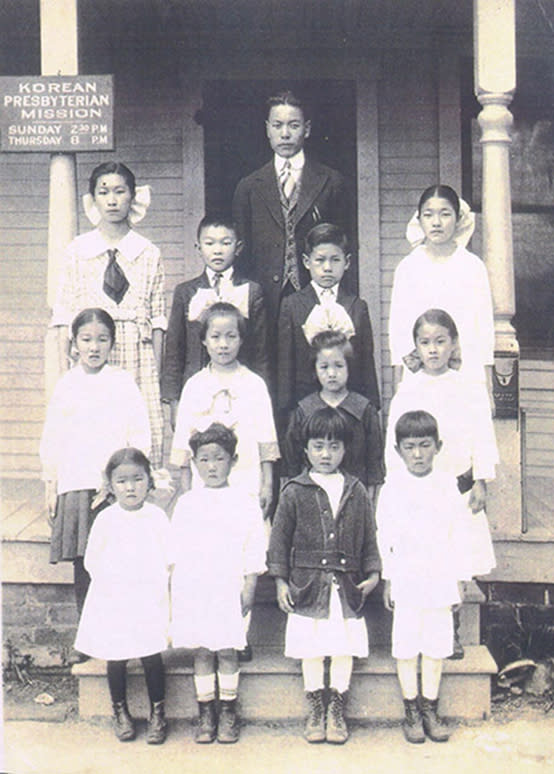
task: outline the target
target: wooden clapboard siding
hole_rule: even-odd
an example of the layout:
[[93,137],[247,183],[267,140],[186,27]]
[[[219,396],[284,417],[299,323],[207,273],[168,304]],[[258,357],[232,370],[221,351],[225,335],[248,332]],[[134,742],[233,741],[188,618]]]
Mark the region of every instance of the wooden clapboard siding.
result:
[[384,403],[387,407],[392,391],[390,357],[388,342],[388,323],[393,274],[399,260],[409,252],[409,246],[404,237],[406,224],[413,213],[422,190],[438,177],[438,134],[436,86],[428,73],[433,71],[431,52],[419,51],[397,51],[385,53],[379,95],[379,165],[380,199],[381,277],[381,341]]
[[[46,301],[49,155],[39,153],[5,154],[0,157],[0,249],[2,258],[0,272],[0,444],[2,452],[1,474],[13,477],[31,477],[39,474],[38,445],[44,417],[44,337],[50,313]],[[134,171],[138,184],[149,183],[153,190],[152,207],[138,229],[160,247],[164,260],[168,305],[175,285],[183,276],[183,188],[181,95],[175,90],[162,89],[150,92],[116,94],[115,129],[116,148],[113,152],[77,154],[78,194],[86,193],[90,171],[101,161],[115,158],[123,160]],[[86,231],[90,226],[79,204],[79,232]]]
[[554,363],[550,361],[522,360],[520,364],[520,395],[521,407],[526,412],[525,425],[525,442],[526,465],[525,475],[529,477],[541,477],[554,478]]

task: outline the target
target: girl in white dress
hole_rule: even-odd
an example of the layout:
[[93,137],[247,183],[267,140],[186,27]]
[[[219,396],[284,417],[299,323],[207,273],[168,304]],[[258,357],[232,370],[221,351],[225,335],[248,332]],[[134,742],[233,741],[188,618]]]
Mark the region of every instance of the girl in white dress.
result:
[[85,555],[85,565],[92,578],[77,634],[75,648],[93,657],[107,660],[107,676],[114,712],[114,730],[121,742],[135,738],[135,726],[127,708],[126,695],[126,668],[128,659],[141,657],[151,706],[151,712],[147,735],[148,744],[160,744],[165,740],[167,727],[164,711],[165,681],[161,651],[167,647],[169,612],[168,520],[161,508],[145,501],[153,485],[150,461],[140,450],[128,447],[115,452],[109,459],[105,473],[110,489],[117,501],[98,516],[92,527]]
[[170,462],[182,468],[182,491],[188,491],[192,484],[191,453],[189,439],[195,430],[204,430],[215,421],[233,429],[238,439],[236,464],[231,475],[231,484],[245,489],[258,498],[264,517],[268,515],[272,497],[273,477],[273,462],[280,457],[270,397],[264,380],[239,362],[238,357],[241,344],[244,338],[244,319],[237,307],[225,302],[219,302],[212,305],[205,313],[199,334],[210,358],[210,364],[191,377],[184,386],[179,403]]
[[[64,374],[56,384],[48,409],[40,447],[40,453],[46,489],[46,500],[52,526],[50,562],[73,561],[77,608],[80,616],[90,579],[83,564],[88,535],[95,516],[105,499],[102,489],[102,472],[112,450],[130,445],[148,452],[151,444],[150,430],[146,406],[138,388],[130,374],[107,363],[115,341],[115,324],[110,315],[101,308],[89,308],[80,312],[72,323],[72,343],[78,358],[76,366]],[[74,659],[82,660],[77,653]]]
[[477,381],[484,382],[486,377],[490,384],[494,352],[494,325],[491,293],[486,266],[480,258],[465,248],[474,230],[474,216],[465,202],[461,200],[453,189],[445,185],[435,185],[426,189],[420,197],[417,211],[407,227],[406,236],[413,248],[412,252],[400,261],[394,275],[389,323],[389,335],[395,387],[403,376],[409,377],[409,372],[402,370],[403,357],[412,349],[410,323],[427,309],[440,308],[448,312],[456,322],[459,333],[459,342],[464,355],[462,368],[466,375]]
[[161,371],[164,333],[167,327],[165,310],[163,262],[158,248],[133,228],[145,215],[150,202],[150,186],[136,186],[134,173],[121,162],[111,161],[96,166],[89,179],[89,191],[83,198],[85,213],[96,228],[75,238],[67,248],[50,325],[63,331],[81,308],[93,306],[106,309],[116,322],[116,344],[110,354],[110,362],[130,372],[140,389],[148,409],[152,435],[151,461],[155,469],[162,465],[163,418],[159,382]]
[[[236,462],[237,438],[233,431],[219,423],[213,423],[205,431],[194,433],[190,440],[194,463],[203,484],[195,487],[178,500],[171,522],[171,541],[174,565],[172,577],[172,640],[174,646],[194,649],[194,679],[199,708],[199,720],[195,741],[199,743],[212,743],[217,735],[218,742],[231,743],[238,741],[239,728],[235,710],[239,676],[237,651],[246,646],[246,619],[252,607],[257,575],[265,571],[265,533],[256,500],[243,488],[229,485],[229,475]],[[219,693],[219,720],[216,716],[216,670]]]

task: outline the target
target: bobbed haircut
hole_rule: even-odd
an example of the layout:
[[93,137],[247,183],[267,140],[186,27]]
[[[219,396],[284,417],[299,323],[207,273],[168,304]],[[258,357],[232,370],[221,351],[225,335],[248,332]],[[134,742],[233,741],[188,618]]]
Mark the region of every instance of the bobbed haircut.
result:
[[189,444],[195,458],[200,447],[210,444],[217,444],[223,449],[233,458],[235,454],[237,445],[237,437],[234,431],[221,423],[214,422],[205,431],[197,431],[193,433],[189,440]]
[[111,338],[112,346],[115,342],[116,332],[115,322],[108,312],[101,308],[86,308],[77,314],[71,325],[72,338],[75,340],[81,327],[91,322],[97,322],[103,324],[108,330]]
[[303,426],[303,435],[304,445],[305,447],[310,439],[326,439],[338,441],[342,441],[346,446],[351,439],[351,433],[350,428],[343,414],[340,410],[330,407],[325,407],[315,411],[305,422]]
[[305,237],[304,248],[305,254],[309,255],[316,246],[323,244],[331,244],[340,248],[346,256],[349,248],[347,236],[341,228],[334,224],[325,222],[318,224],[311,229]]
[[236,222],[233,219],[229,213],[222,213],[212,212],[210,213],[206,213],[199,223],[197,230],[197,239],[199,240],[204,229],[211,227],[222,227],[233,232],[236,238],[238,238],[238,230]]
[[325,330],[316,334],[313,339],[311,345],[311,354],[313,366],[315,368],[318,354],[323,350],[334,348],[338,348],[344,355],[347,365],[350,374],[354,358],[354,353],[352,345],[343,333],[339,331]]
[[236,319],[240,338],[243,342],[246,334],[246,322],[243,316],[237,307],[227,302],[216,302],[203,313],[200,328],[200,338],[203,342],[206,337],[210,321],[216,317],[223,316],[231,317]]
[[427,412],[422,410],[416,410],[404,413],[400,416],[395,425],[395,437],[397,447],[405,438],[413,438],[432,437],[438,446],[439,438],[438,424],[434,416]]
[[301,109],[305,122],[311,119],[309,108],[306,103],[299,96],[288,89],[284,89],[268,97],[266,101],[267,114],[267,118],[272,108],[281,105],[287,105]]
[[115,161],[109,161],[101,164],[94,168],[89,179],[89,192],[94,197],[97,182],[101,176],[109,174],[117,174],[122,176],[125,180],[133,196],[135,195],[136,185],[135,175],[126,165],[121,162]]
[[149,489],[154,489],[154,480],[152,474],[152,466],[147,456],[140,450],[134,447],[125,447],[114,452],[109,459],[105,469],[105,477],[110,484],[114,472],[116,468],[123,464],[134,464],[144,470],[148,477]]
[[459,337],[457,327],[453,319],[445,310],[439,309],[428,309],[415,320],[412,332],[414,343],[416,341],[419,330],[425,323],[435,325],[439,325],[447,330],[452,340],[457,341]]
[[418,215],[420,216],[425,204],[430,198],[437,197],[446,199],[450,203],[454,210],[457,218],[459,218],[460,212],[460,201],[458,195],[454,189],[447,185],[437,184],[429,187],[424,190],[418,202]]

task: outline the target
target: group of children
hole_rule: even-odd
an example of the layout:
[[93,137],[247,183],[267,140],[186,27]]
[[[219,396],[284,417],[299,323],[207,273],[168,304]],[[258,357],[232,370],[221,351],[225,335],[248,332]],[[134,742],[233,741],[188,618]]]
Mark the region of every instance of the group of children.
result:
[[[70,300],[85,305],[71,325],[72,353],[77,362],[59,381],[48,410],[41,451],[53,528],[51,561],[73,560],[80,622],[75,646],[78,653],[105,659],[117,737],[123,741],[135,738],[135,726],[126,704],[126,663],[141,657],[151,706],[147,743],[162,744],[167,732],[162,651],[170,645],[194,650],[194,682],[199,711],[196,742],[234,743],[240,738],[236,707],[239,677],[238,652],[244,648],[257,577],[267,570],[276,580],[278,606],[288,615],[284,655],[300,660],[309,711],[304,732],[307,741],[343,744],[349,736],[343,709],[355,658],[368,656],[368,638],[364,602],[383,577],[385,606],[393,611],[392,649],[406,710],[404,733],[409,742],[446,741],[449,733],[436,712],[443,659],[453,653],[452,607],[460,604],[459,581],[488,572],[495,563],[484,509],[487,479],[494,477],[496,450],[485,381],[478,367],[454,370],[472,349],[473,297],[468,295],[460,323],[440,307],[442,270],[469,254],[455,239],[464,222],[457,195],[445,185],[426,190],[420,202],[416,221],[422,230],[421,257],[432,265],[438,292],[407,322],[399,292],[392,293],[391,338],[407,325],[414,330],[401,383],[391,405],[385,449],[382,442],[372,336],[367,304],[340,287],[350,259],[345,234],[334,224],[319,223],[308,233],[303,260],[310,284],[282,299],[277,330],[267,326],[261,286],[235,273],[233,264],[242,247],[235,225],[225,217],[205,216],[198,229],[197,247],[206,267],[201,276],[176,287],[161,366],[160,335],[165,327],[164,307],[157,303],[163,275],[157,249],[130,229],[138,205],[133,175],[123,164],[106,164],[93,172],[87,206],[98,213],[97,229],[72,243],[53,324],[64,325]],[[170,461],[179,471],[179,495],[170,518],[148,499],[161,458],[152,426],[152,382],[159,379],[174,431]],[[277,351],[277,385],[268,390],[268,352]],[[481,372],[491,361],[481,340]],[[493,321],[480,320],[485,335]],[[418,698],[418,655],[422,695]],[[326,687],[324,659],[330,660]],[[416,266],[412,273],[427,288]]]

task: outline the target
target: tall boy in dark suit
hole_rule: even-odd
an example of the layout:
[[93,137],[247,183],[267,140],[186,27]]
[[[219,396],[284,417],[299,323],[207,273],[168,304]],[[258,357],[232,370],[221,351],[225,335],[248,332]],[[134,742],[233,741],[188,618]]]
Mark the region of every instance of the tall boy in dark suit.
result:
[[267,305],[270,345],[274,343],[275,331],[281,299],[292,292],[297,291],[310,280],[301,260],[304,239],[309,230],[320,221],[330,221],[347,228],[347,207],[343,177],[336,171],[304,155],[304,144],[311,132],[311,123],[302,102],[289,90],[269,98],[266,131],[274,156],[272,160],[239,182],[233,198],[233,213],[244,248],[239,262],[243,273],[260,283],[264,291]]
[[246,319],[246,334],[239,353],[240,361],[267,380],[268,363],[266,310],[263,292],[259,284],[241,277],[234,267],[234,262],[241,249],[236,226],[230,217],[208,214],[200,222],[197,233],[197,248],[205,264],[205,270],[195,278],[177,285],[175,289],[167,334],[161,386],[163,401],[171,404],[171,422],[174,427],[177,406],[184,383],[192,376],[208,364],[209,358],[200,338],[200,318],[205,307],[218,300],[228,301],[238,307]]

